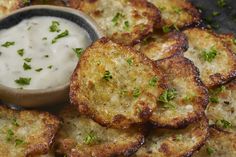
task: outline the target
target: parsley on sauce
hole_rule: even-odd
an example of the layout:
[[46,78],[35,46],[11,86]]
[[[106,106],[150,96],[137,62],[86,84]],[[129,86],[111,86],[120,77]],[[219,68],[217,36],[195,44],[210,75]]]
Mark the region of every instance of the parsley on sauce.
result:
[[25,85],[29,85],[31,81],[31,78],[21,77],[19,79],[15,80],[15,84],[16,83],[23,86]]
[[54,38],[51,43],[53,44],[57,42],[58,39],[65,37],[69,35],[69,31],[67,30],[65,30],[65,31],[61,33]]
[[59,29],[60,23],[57,21],[52,21],[52,23],[50,27],[49,28],[50,32],[59,32],[62,30]]
[[82,49],[84,48],[73,48],[73,50],[76,54],[79,59],[84,50]]
[[8,41],[6,42],[0,46],[8,48],[9,47],[15,45],[15,42],[10,42]]
[[18,55],[20,55],[22,57],[23,56],[25,52],[24,53],[24,49],[20,49],[18,50],[17,51]]

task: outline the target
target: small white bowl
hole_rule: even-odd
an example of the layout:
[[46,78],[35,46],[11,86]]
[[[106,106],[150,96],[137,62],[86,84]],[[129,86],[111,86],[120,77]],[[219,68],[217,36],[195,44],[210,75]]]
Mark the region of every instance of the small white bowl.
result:
[[[82,12],[77,10],[72,9],[63,7],[52,6],[42,5],[35,5],[37,6],[32,6],[20,9],[0,19],[0,30],[9,28],[17,24],[22,20],[36,16],[51,16],[63,18],[71,21],[77,24],[81,27],[85,29],[88,33],[90,37],[93,42],[102,37],[103,33],[94,21],[88,16]],[[0,84],[0,100],[4,102],[21,106],[29,108],[54,105],[64,103],[69,100],[69,82],[64,85],[52,88],[44,89],[33,90],[19,89],[11,88]]]

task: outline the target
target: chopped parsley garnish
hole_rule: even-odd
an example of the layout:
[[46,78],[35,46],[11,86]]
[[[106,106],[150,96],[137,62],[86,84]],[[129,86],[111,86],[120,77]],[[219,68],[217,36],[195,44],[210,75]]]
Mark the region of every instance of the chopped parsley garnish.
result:
[[56,36],[52,41],[52,44],[56,43],[58,39],[65,37],[69,35],[69,31],[67,30],[65,30],[65,31]]
[[131,66],[133,63],[133,62],[132,58],[129,58],[126,60],[129,65]]
[[32,69],[30,65],[26,63],[24,63],[23,66],[24,70],[31,70]]
[[214,149],[210,147],[207,147],[206,150],[207,154],[210,155],[214,153]]
[[50,65],[46,68],[51,69],[52,69],[52,67],[54,66]]
[[15,42],[10,42],[8,41],[6,42],[0,46],[8,48],[9,47],[15,45]]
[[87,134],[83,141],[84,141],[85,144],[89,145],[93,144],[97,141],[97,137],[94,132],[91,131],[91,132]]
[[177,7],[173,7],[173,9],[175,13],[180,14],[181,11],[184,11],[182,9]]
[[184,98],[183,96],[183,100],[186,102],[189,102],[193,100],[195,100],[193,99],[197,96],[193,93],[189,94],[187,94]]
[[18,52],[17,53],[21,56],[25,55],[24,54],[24,49],[20,49],[16,51]]
[[57,21],[52,21],[52,23],[50,27],[49,28],[50,32],[60,32],[61,30],[59,28],[60,23]]
[[125,21],[124,24],[124,28],[125,30],[129,30],[130,25],[129,22],[130,21]]
[[220,12],[214,11],[212,13],[213,16],[219,16],[220,14]]
[[221,128],[225,128],[225,129],[233,127],[232,126],[232,124],[226,120],[222,119],[220,120],[218,120],[215,122],[216,126],[220,127]]
[[211,103],[219,103],[219,99],[216,97],[210,97],[209,100]]
[[43,70],[43,68],[39,68],[34,71],[39,72]]
[[29,62],[31,62],[32,58],[25,58],[24,61]]
[[208,62],[212,62],[213,60],[217,55],[217,50],[213,47],[211,47],[209,51],[204,50],[202,54],[203,59]]
[[134,98],[138,98],[141,94],[141,92],[139,88],[134,88],[133,92],[133,96]]
[[177,90],[173,88],[171,89],[165,90],[160,96],[158,100],[158,101],[163,103],[163,107],[169,109],[175,109],[175,105],[172,103],[170,101],[176,98],[177,94]]
[[42,40],[47,40],[47,37],[43,37]]
[[167,33],[171,31],[171,28],[168,26],[163,26],[162,29],[164,33]]
[[107,81],[110,81],[108,80],[112,79],[112,73],[111,75],[110,71],[105,71],[104,76],[103,74],[103,79]]
[[15,146],[18,146],[24,144],[24,141],[20,139],[16,139],[15,142]]
[[221,7],[221,8],[225,7],[227,3],[226,2],[225,0],[217,0],[217,6]]
[[49,58],[49,55],[44,55],[45,58]]
[[14,132],[10,129],[7,130],[7,135],[6,139],[7,141],[11,141],[12,140],[14,136]]
[[117,13],[116,14],[113,18],[112,21],[115,26],[118,25],[120,19],[124,18],[126,16],[124,15],[119,12]]
[[20,77],[19,79],[15,80],[15,84],[16,83],[20,85],[21,85],[25,86],[23,85],[29,85],[31,81],[31,78]]
[[232,41],[236,46],[236,39],[235,37]]
[[14,126],[19,126],[19,125],[16,118],[13,118],[12,123]]
[[176,141],[182,141],[183,139],[183,135],[179,134],[178,133],[175,137]]
[[157,83],[158,79],[157,76],[152,77],[149,81],[149,85],[153,87],[155,87]]
[[73,48],[73,50],[76,54],[79,59],[84,50],[82,49],[84,48]]

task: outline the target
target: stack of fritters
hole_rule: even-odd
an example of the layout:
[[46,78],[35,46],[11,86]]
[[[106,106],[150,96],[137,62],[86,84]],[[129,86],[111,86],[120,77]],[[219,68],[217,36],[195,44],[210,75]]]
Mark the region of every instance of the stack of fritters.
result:
[[[69,157],[111,157],[115,156],[152,157],[184,157],[188,156],[201,157],[211,156],[218,157],[236,157],[236,57],[236,45],[234,36],[230,34],[217,34],[210,30],[193,27],[201,21],[200,14],[187,0],[58,0],[56,1],[48,1],[48,4],[69,6],[81,10],[92,17],[98,24],[107,36],[97,41],[84,51],[71,79],[70,90],[70,98],[72,105],[67,105],[58,114],[62,123],[61,128],[57,134],[53,148],[49,150],[54,136],[58,127],[59,120],[48,113],[40,113],[29,111],[13,111],[3,108],[4,114],[13,113],[11,120],[3,121],[6,126],[4,138],[13,138],[9,141],[14,145],[3,144],[0,148],[9,154],[13,150],[26,156],[39,155],[49,153],[43,157],[53,156],[57,154]],[[21,113],[34,114],[35,120],[29,122],[23,118],[16,121],[14,117]],[[15,130],[12,132],[7,129],[21,129],[21,123],[30,123],[33,127],[24,132]],[[33,135],[39,139],[36,147],[33,139],[20,135],[26,132],[29,137]],[[30,4],[45,4],[45,1],[34,0]],[[51,121],[41,121],[43,115]],[[42,132],[50,128],[50,133]],[[18,138],[28,142],[19,142]],[[18,149],[18,143],[23,143]],[[8,156],[15,157],[15,153]],[[39,131],[38,127],[45,128]],[[44,145],[39,142],[43,141]]]

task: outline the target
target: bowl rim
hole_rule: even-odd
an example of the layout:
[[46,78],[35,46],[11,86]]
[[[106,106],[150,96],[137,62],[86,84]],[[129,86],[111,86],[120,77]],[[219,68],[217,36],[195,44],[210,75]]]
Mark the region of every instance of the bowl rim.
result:
[[[31,6],[28,6],[14,11],[0,18],[0,22],[1,21],[8,18],[8,17],[13,16],[17,14],[22,12],[26,12],[32,10],[43,9],[54,10],[63,12],[67,12],[73,14],[82,18],[89,24],[96,34],[98,38],[98,39],[104,36],[104,34],[100,27],[97,24],[91,17],[79,10],[71,8],[59,6],[45,5],[35,5]],[[38,95],[44,94],[51,93],[63,90],[68,88],[70,84],[70,80],[65,84],[63,84],[55,87],[42,89],[24,89],[9,87],[2,84],[0,84],[0,91],[4,91],[8,93],[15,93],[23,95],[32,94],[40,94]],[[21,21],[25,18],[23,18],[19,21]],[[41,15],[44,16],[46,15]]]

